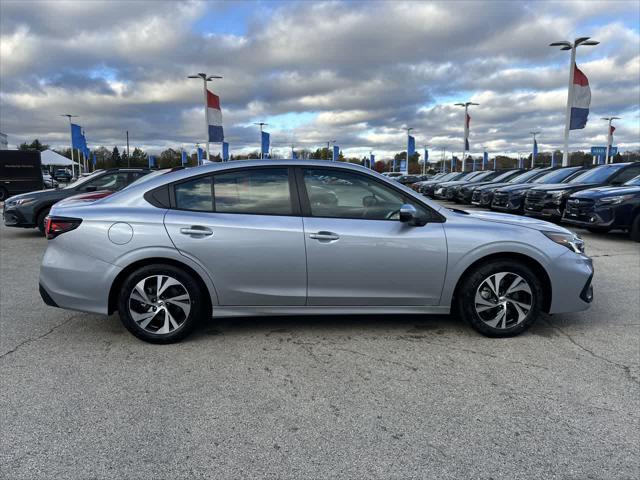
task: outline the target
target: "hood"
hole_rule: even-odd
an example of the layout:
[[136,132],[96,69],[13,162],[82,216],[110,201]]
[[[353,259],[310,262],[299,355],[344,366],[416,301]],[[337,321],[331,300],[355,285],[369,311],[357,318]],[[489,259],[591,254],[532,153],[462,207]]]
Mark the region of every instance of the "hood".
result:
[[78,192],[71,190],[57,189],[55,190],[51,189],[47,189],[43,190],[34,191],[18,195],[13,196],[7,199],[5,203],[9,203],[14,200],[22,199],[27,198],[37,198],[38,200],[59,199],[65,198]]
[[603,184],[595,183],[576,183],[570,184],[566,183],[559,183],[557,184],[546,184],[534,187],[532,190],[541,190],[549,192],[561,191],[565,191],[580,190],[600,186]]
[[535,187],[535,185],[531,184],[509,184],[499,188],[500,193],[501,192],[508,192],[508,193],[521,191],[525,191],[531,189]]
[[459,181],[449,181],[441,183],[438,184],[439,187],[449,187],[453,186],[462,185],[468,183],[468,181],[463,181],[457,180]]
[[511,185],[507,182],[492,183],[490,182],[482,182],[475,188],[478,190],[485,191],[493,189],[497,189],[504,186]]
[[573,195],[574,198],[601,198],[610,196],[614,196],[634,194],[640,194],[640,186],[606,186],[604,187],[600,187],[583,190]]
[[494,212],[474,211],[468,211],[467,213],[473,218],[484,221],[513,225],[540,231],[552,231],[562,233],[571,233],[570,231],[558,225],[542,220],[529,217]]

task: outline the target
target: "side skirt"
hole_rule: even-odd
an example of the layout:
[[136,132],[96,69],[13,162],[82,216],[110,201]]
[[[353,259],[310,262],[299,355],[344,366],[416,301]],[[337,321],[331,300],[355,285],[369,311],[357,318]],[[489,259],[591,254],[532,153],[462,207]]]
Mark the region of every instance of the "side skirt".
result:
[[227,317],[277,316],[331,315],[376,315],[397,314],[446,315],[450,313],[450,306],[334,306],[225,306],[215,306],[212,310],[212,316],[218,318]]

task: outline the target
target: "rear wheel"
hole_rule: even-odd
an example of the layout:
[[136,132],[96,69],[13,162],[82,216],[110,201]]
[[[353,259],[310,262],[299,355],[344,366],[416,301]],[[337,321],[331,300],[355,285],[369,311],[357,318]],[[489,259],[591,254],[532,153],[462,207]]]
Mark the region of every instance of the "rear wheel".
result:
[[475,330],[487,336],[494,337],[505,337],[517,335],[531,326],[535,321],[542,310],[543,300],[543,291],[541,282],[528,266],[516,261],[499,260],[479,266],[466,275],[459,288],[458,303],[458,311],[466,322],[470,323]]
[[45,235],[45,222],[46,218],[50,211],[50,210],[51,209],[47,208],[40,212],[39,211],[36,221],[36,225],[42,235]]
[[640,213],[637,213],[634,218],[631,224],[630,233],[630,235],[631,239],[637,242],[640,242]]
[[135,336],[150,343],[166,344],[180,341],[192,332],[203,313],[204,296],[197,282],[191,275],[172,265],[151,265],[140,268],[129,275],[122,285],[118,299],[118,307],[121,320],[126,328]]

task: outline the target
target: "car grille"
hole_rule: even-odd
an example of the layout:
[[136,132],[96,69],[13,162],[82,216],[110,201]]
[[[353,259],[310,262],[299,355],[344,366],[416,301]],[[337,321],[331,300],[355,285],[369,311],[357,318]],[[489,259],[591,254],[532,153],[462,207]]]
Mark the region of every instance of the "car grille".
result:
[[569,218],[577,219],[582,220],[589,220],[594,209],[594,201],[590,199],[569,199],[566,204],[565,211],[565,216]]
[[540,191],[532,190],[527,193],[526,198],[529,201],[535,203],[541,203],[544,199],[546,195],[546,191]]
[[484,203],[490,203],[492,199],[493,195],[493,192],[489,190],[482,193],[481,197],[481,201]]
[[493,199],[492,204],[496,206],[506,206],[508,202],[509,198],[509,194],[505,192],[495,192],[494,195]]

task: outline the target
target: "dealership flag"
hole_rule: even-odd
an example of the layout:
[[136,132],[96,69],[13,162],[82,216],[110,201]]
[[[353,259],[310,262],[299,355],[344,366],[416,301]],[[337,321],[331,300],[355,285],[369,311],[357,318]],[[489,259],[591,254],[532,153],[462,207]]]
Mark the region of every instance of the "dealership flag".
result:
[[219,97],[207,89],[207,119],[209,134],[209,142],[222,142],[224,138],[222,123],[222,117]]
[[225,162],[229,161],[229,143],[227,142],[223,142],[222,147],[222,161]]
[[266,132],[262,131],[261,134],[261,153],[263,158],[265,157],[264,156],[269,154],[270,144],[270,134]]
[[155,157],[156,156],[151,155],[150,154],[148,158],[149,168],[154,168],[156,164]]
[[537,141],[538,140],[534,139],[533,150],[533,158],[535,159],[537,157],[538,153],[538,146]]
[[83,150],[83,136],[82,129],[79,125],[75,124],[71,124],[72,142],[72,148],[77,149]]
[[335,145],[333,147],[333,153],[332,160],[335,161],[339,160],[340,148],[339,146]]
[[408,146],[407,150],[408,152],[408,156],[411,157],[415,152],[415,139],[413,136],[409,135],[408,136]]
[[185,164],[187,164],[187,152],[184,150],[182,150],[181,153],[181,163],[184,167]]
[[470,117],[468,113],[467,112],[465,119],[464,130],[465,150],[465,151],[469,151],[469,142],[468,137],[469,137]]
[[372,169],[376,168],[375,167],[375,156],[374,154],[370,154],[369,164],[369,168]]
[[204,154],[204,150],[198,146],[197,149],[197,153],[198,165],[202,165]]
[[292,148],[292,159],[294,159],[294,160],[298,158],[297,152]]
[[570,125],[570,130],[583,129],[587,122],[589,112],[589,108],[591,100],[591,93],[587,77],[584,74],[574,63],[574,74],[572,94],[571,104]]
[[488,152],[485,151],[483,154],[483,170],[487,168],[488,164],[488,160],[489,160],[488,156]]

